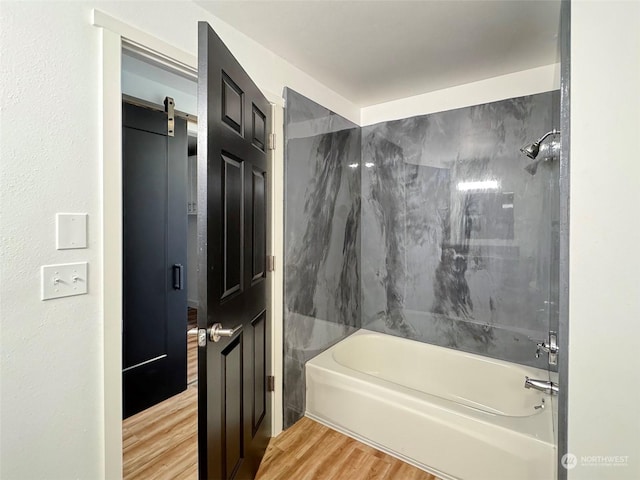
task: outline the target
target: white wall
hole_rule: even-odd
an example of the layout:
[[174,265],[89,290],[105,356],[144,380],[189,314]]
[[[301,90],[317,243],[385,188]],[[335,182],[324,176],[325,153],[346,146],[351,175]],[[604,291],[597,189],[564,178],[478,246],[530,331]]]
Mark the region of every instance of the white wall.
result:
[[[99,29],[90,25],[93,2],[3,2],[0,6],[0,105],[1,109],[0,128],[0,228],[2,244],[0,250],[0,381],[0,478],[7,479],[96,479],[104,477],[103,313],[101,309],[100,259],[102,255],[100,190],[102,181],[99,162],[101,50]],[[196,21],[204,19],[211,23],[263,90],[279,94],[285,84],[357,121],[360,109],[218,20],[191,2],[117,2],[98,5],[102,10],[190,53],[196,55]],[[88,260],[89,264],[89,295],[43,302],[39,300],[40,265]],[[61,211],[89,213],[88,250],[55,251],[54,215]]]
[[[570,264],[570,324],[568,450],[577,456],[578,466],[568,472],[569,479],[639,479],[640,475],[640,356],[638,345],[640,334],[640,271],[638,206],[640,202],[640,163],[637,151],[640,134],[640,2],[574,2],[572,4],[571,39]],[[581,456],[628,456],[628,466],[586,465]]]
[[[32,478],[100,478],[102,444],[101,405],[102,373],[101,360],[102,342],[99,306],[100,278],[96,270],[100,253],[99,237],[98,166],[98,39],[80,6],[71,4],[47,5],[26,3],[0,5],[0,44],[2,49],[0,75],[2,115],[1,119],[0,210],[2,243],[0,256],[1,332],[0,477],[9,479]],[[85,260],[89,262],[89,295],[42,302],[39,298],[39,265]],[[88,250],[55,251],[55,212],[89,212]]]
[[380,122],[405,118],[487,103],[522,96],[536,94],[558,89],[560,84],[560,64],[555,64],[549,65],[462,85],[362,108],[360,122],[362,126],[375,124]]

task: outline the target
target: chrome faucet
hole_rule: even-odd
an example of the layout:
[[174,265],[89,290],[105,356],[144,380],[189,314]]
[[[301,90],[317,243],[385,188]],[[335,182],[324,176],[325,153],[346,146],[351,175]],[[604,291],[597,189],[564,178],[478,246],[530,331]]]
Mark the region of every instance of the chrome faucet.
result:
[[550,331],[548,341],[542,341],[537,343],[536,358],[540,357],[542,351],[548,353],[548,361],[549,365],[557,365],[557,357],[559,349],[557,342],[557,333],[553,331]]
[[550,395],[556,395],[559,393],[559,389],[558,384],[552,383],[554,382],[544,380],[532,379],[525,375],[525,380],[524,387],[528,389],[532,389],[537,390]]

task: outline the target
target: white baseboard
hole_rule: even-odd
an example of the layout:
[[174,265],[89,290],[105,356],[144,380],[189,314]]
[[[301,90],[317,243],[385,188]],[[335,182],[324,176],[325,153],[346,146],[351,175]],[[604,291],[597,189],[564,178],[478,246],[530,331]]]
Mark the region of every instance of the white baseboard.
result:
[[188,307],[195,308],[197,309],[199,306],[199,302],[196,300],[192,300],[188,299]]

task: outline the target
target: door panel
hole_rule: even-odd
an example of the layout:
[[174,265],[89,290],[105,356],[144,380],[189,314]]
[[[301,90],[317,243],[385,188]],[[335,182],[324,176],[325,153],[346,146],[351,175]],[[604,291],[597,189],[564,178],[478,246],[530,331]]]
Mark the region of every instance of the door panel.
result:
[[223,457],[225,457],[225,469],[223,473],[223,478],[233,478],[241,464],[243,448],[242,404],[236,400],[242,397],[242,347],[241,336],[238,336],[223,352],[224,390],[225,394],[223,407],[224,415],[224,444]]
[[175,137],[167,137],[167,115],[163,112],[123,103],[123,200],[124,204],[123,231],[123,288],[124,307],[123,316],[123,414],[126,418],[186,389],[186,327],[187,301],[184,281],[181,289],[174,288],[174,266],[186,267],[187,217],[186,211],[187,179],[187,141],[186,120],[175,119]]
[[243,92],[224,71],[222,73],[222,80],[223,84],[222,89],[222,108],[223,106],[222,117],[223,121],[239,134],[242,135],[244,125],[243,124],[244,115],[243,114]]
[[224,206],[224,220],[223,227],[224,249],[223,255],[224,283],[223,292],[221,298],[223,299],[241,290],[242,278],[242,263],[244,250],[242,217],[243,209],[243,163],[233,160],[223,154],[222,161],[224,172],[222,199]]
[[253,371],[253,397],[252,420],[252,433],[256,434],[266,412],[266,347],[266,311],[264,311],[252,321],[253,350],[252,354],[254,362]]
[[265,277],[266,263],[266,185],[264,172],[254,170],[252,181],[252,199],[253,203],[252,216],[252,248],[253,252],[252,267],[252,282],[257,282]]
[[266,124],[265,126],[266,119],[265,114],[259,110],[259,109],[256,105],[252,105],[252,143],[257,147],[263,151],[265,150],[266,142]]
[[231,336],[214,341],[208,336],[206,346],[199,347],[199,477],[212,479],[253,478],[267,445],[270,423],[266,406],[266,353],[268,348],[266,302],[266,184],[267,158],[265,149],[267,128],[270,124],[271,109],[268,102],[211,28],[202,21],[199,25],[198,148],[198,229],[200,314],[198,327],[209,332],[213,324],[220,323],[226,329],[241,327]]
[[[125,294],[124,315],[124,348],[123,368],[126,369],[166,354],[166,346],[165,277],[164,273],[166,253],[166,248],[164,243],[166,212],[167,152],[165,146],[158,143],[166,143],[164,138],[154,133],[125,127],[123,134],[124,150],[124,285]],[[150,245],[149,239],[161,240]],[[135,295],[127,295],[133,289],[137,291]]]

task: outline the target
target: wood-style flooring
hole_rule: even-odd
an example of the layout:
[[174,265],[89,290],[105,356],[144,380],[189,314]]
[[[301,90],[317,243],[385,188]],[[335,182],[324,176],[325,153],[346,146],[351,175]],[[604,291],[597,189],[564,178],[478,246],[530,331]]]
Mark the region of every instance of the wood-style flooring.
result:
[[255,480],[414,480],[438,480],[436,477],[412,466],[305,417],[271,441]]
[[[187,390],[123,421],[123,476],[124,480],[143,479],[188,479],[195,480],[197,476],[197,337],[189,335],[187,339]],[[197,324],[197,309],[188,308],[188,328],[195,328]]]
[[[438,480],[436,477],[305,417],[271,441],[255,480]],[[124,455],[123,479],[197,480],[197,385],[191,385],[186,391],[126,420],[123,425]]]
[[[290,428],[271,440],[255,480],[436,480],[438,478],[307,418],[303,418]],[[187,390],[123,421],[123,476],[124,480],[160,479],[197,480],[197,340],[195,336],[188,336]],[[194,329],[197,316],[196,310],[189,308],[189,327]]]
[[187,390],[123,421],[123,476],[124,480],[135,479],[185,479],[196,480],[197,473],[197,383],[189,386]]

